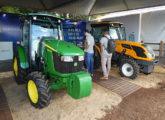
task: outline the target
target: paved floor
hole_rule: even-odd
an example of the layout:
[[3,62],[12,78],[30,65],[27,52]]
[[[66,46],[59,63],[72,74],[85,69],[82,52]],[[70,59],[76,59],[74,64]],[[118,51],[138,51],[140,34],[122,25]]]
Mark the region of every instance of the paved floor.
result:
[[13,63],[12,65],[12,60],[7,60],[5,61],[0,61],[0,72],[3,72],[12,71],[12,67]]
[[[8,103],[4,92],[0,84],[0,120],[13,120],[12,117]],[[4,61],[0,61],[0,72],[3,72],[12,71],[12,60],[8,60]]]
[[8,103],[6,97],[2,88],[1,87],[0,85],[0,120],[13,120],[12,117],[9,106],[8,107]]
[[[108,93],[94,85],[93,88],[91,96],[78,100],[74,100],[69,96],[67,95],[66,91],[61,90],[61,91],[52,92],[52,101],[50,105],[46,108],[42,110],[37,110],[31,106],[26,95],[25,85],[17,86],[11,75],[9,79],[7,73],[11,73],[10,72],[6,72],[4,73],[3,81],[1,85],[2,85],[8,100],[12,113],[13,119],[16,120],[46,120],[48,115],[50,119],[57,120],[61,119],[66,118],[66,120],[72,119],[74,120],[81,119],[83,120],[88,118],[90,119],[99,118],[99,117],[104,115],[104,111],[103,113],[102,110],[106,105],[109,108],[113,107],[111,106],[115,106],[121,101],[121,97],[111,94]],[[4,62],[0,61],[0,72],[9,71],[13,70],[12,69],[12,61]],[[118,81],[121,85],[122,82],[119,81],[114,78],[112,79],[114,83],[114,86]],[[148,78],[146,75],[144,76],[138,78],[144,80],[142,79]],[[96,79],[100,77],[95,75]],[[107,89],[108,91],[108,88],[102,87],[103,89]],[[154,74],[156,78],[157,73],[154,73]],[[163,61],[161,58],[161,63],[163,63]],[[116,88],[116,90],[121,90],[118,88]],[[78,117],[80,116],[84,116],[82,118]],[[117,78],[120,78],[118,74]],[[15,96],[17,96],[17,99],[15,99]],[[13,89],[13,88],[17,88],[18,89]],[[100,72],[99,75],[101,75]],[[145,82],[142,83],[145,84]],[[162,74],[157,74],[160,75]]]

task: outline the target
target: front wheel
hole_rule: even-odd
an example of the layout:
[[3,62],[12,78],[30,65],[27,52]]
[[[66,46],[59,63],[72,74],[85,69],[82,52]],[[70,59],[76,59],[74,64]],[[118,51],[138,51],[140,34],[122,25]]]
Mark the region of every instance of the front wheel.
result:
[[45,107],[49,105],[51,97],[50,91],[48,83],[48,80],[46,80],[44,74],[43,76],[41,72],[33,72],[29,74],[27,78],[27,91],[29,99],[31,103],[35,108],[39,108],[40,109]]
[[124,59],[121,61],[120,68],[120,75],[124,77],[128,77],[129,78],[134,79],[138,76],[139,72],[139,67],[137,63],[135,63],[137,62],[131,59]]

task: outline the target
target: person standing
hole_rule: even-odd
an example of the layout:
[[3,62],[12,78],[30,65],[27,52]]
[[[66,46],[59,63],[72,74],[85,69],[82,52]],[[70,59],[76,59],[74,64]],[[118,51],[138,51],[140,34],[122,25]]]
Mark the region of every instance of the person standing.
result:
[[101,63],[103,74],[103,76],[99,79],[108,79],[109,74],[111,67],[111,63],[112,53],[108,53],[107,51],[108,45],[108,41],[110,38],[109,34],[107,33],[109,33],[108,30],[104,29],[106,30],[103,30],[102,35],[103,33],[103,36],[100,41],[101,53]]
[[94,51],[93,46],[94,48],[94,37],[90,34],[88,30],[84,30],[86,31],[84,33],[86,37],[85,42],[85,50],[84,48],[85,56],[85,61],[86,67],[88,71],[89,74],[90,72],[91,76],[93,76],[93,72],[94,60],[93,59]]

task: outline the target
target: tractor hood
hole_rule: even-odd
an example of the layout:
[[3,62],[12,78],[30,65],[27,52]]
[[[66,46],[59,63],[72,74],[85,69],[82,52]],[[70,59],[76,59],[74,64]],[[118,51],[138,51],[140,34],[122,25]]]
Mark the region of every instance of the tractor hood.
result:
[[119,43],[122,44],[135,45],[136,46],[137,45],[141,45],[142,43],[130,41],[123,41],[117,40],[116,43],[119,44]]
[[84,55],[83,49],[82,51],[79,47],[78,47],[70,43],[60,40],[51,39],[51,40],[46,39],[44,40],[43,40],[42,44],[46,47],[52,50],[53,51],[65,56],[77,56]]

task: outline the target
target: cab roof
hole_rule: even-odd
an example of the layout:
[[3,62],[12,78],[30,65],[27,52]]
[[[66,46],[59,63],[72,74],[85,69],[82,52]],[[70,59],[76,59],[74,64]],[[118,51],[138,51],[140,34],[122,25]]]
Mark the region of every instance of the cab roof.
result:
[[64,20],[64,18],[51,14],[43,13],[28,13],[28,15],[33,16],[46,16],[53,17]]

